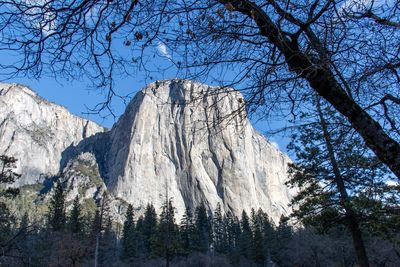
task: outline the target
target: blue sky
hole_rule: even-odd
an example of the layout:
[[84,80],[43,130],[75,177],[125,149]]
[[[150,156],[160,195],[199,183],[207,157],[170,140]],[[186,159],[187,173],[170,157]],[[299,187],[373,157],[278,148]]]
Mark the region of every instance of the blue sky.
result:
[[[89,119],[110,129],[121,114],[124,112],[126,104],[117,98],[114,99],[112,105],[113,113],[118,117],[114,117],[109,111],[104,111],[98,114],[89,114],[91,109],[104,100],[104,93],[99,89],[95,90],[89,86],[92,84],[85,78],[76,77],[73,81],[62,77],[52,78],[43,76],[38,79],[23,77],[19,77],[5,80],[4,76],[0,76],[1,82],[16,83],[20,83],[28,86],[34,90],[41,96],[50,101],[65,107],[72,113]],[[177,70],[170,62],[171,53],[163,43],[158,43],[147,52],[152,55],[152,61],[148,63],[149,69],[155,71],[151,73],[151,78],[143,72],[138,71],[134,77],[125,76],[116,78],[115,83],[116,92],[122,95],[128,95],[132,97],[141,89],[153,81],[174,78],[182,78],[177,74]],[[250,119],[257,130],[267,136],[267,138],[278,146],[281,150],[285,151],[289,138],[281,135],[274,135],[266,134],[267,131],[284,126],[286,122],[271,119],[267,121],[254,116]],[[0,57],[4,61],[12,62],[16,58],[4,51],[0,51]],[[167,70],[160,73],[159,69]]]
[[[25,84],[37,92],[41,96],[50,101],[65,107],[72,113],[92,120],[106,127],[111,128],[113,124],[118,118],[115,118],[106,111],[99,114],[88,114],[89,108],[93,108],[97,104],[103,100],[102,93],[88,88],[89,84],[84,81],[68,81],[64,79],[55,80],[47,77],[43,77],[37,80],[22,77],[2,81],[12,83],[12,82]],[[131,93],[133,95],[146,85],[146,81],[139,78],[135,80],[131,78],[119,80],[116,86],[117,89],[126,94]],[[252,118],[252,122],[258,131],[264,134],[272,127],[278,127],[283,124],[278,121],[271,121],[259,120],[256,118]],[[281,150],[286,151],[286,146],[289,139],[277,135],[268,137],[271,141],[277,143]],[[116,115],[121,115],[126,107],[122,102],[115,99],[113,106]]]
[[[22,77],[5,80],[0,69],[0,80],[7,82],[15,82],[27,85],[36,91],[43,97],[53,102],[64,106],[73,113],[92,120],[106,127],[110,128],[116,120],[109,112],[105,111],[98,114],[86,114],[93,108],[104,100],[104,96],[101,90],[96,90],[90,89],[90,82],[83,77],[77,77],[73,80],[67,80],[60,77],[58,80],[47,77],[42,77],[38,79],[33,79]],[[170,61],[175,55],[174,51],[169,50],[165,44],[159,42],[154,44],[146,50],[146,60],[150,59],[145,66],[155,71],[146,76],[141,70],[135,71],[135,77],[124,76],[118,77],[115,81],[114,87],[119,94],[132,96],[139,90],[151,82],[162,79],[176,78],[183,78],[177,74],[178,71]],[[286,118],[280,119],[259,120],[261,119],[253,115],[252,120],[253,124],[258,131],[266,135],[269,140],[277,144],[281,149],[285,151],[289,138],[281,135],[276,135],[266,134],[272,129],[284,127],[287,123]],[[123,45],[122,39],[113,42],[116,50],[124,56],[126,52],[132,52],[128,56],[135,57],[140,56],[140,52],[136,50],[130,50]],[[0,56],[2,60],[2,64],[18,61],[19,55],[17,50],[13,55],[2,49]],[[125,104],[117,99],[115,99],[112,106],[114,114],[118,116],[122,114],[125,108]],[[345,7],[354,8],[353,1],[347,1]],[[223,73],[222,76],[226,75],[229,80],[234,74]],[[214,79],[211,77],[207,77],[207,81],[199,81],[209,83]],[[217,78],[221,78],[220,73],[216,72],[213,73]],[[359,3],[369,3],[369,0],[364,0]],[[43,29],[45,35],[50,29]],[[235,65],[229,71],[235,72]]]

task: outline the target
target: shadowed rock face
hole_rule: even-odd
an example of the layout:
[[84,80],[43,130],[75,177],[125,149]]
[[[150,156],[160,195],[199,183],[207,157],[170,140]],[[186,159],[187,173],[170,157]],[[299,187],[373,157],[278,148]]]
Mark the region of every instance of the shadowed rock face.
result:
[[[263,208],[276,223],[282,214],[287,214],[292,192],[284,185],[287,175],[287,165],[291,160],[252,128],[247,118],[241,94],[231,89],[212,87],[190,81],[176,80],[155,82],[137,94],[128,106],[124,114],[109,132],[103,133],[104,129],[96,124],[69,114],[65,109],[41,100],[32,92],[19,86],[11,96],[11,87],[2,91],[0,102],[29,101],[33,103],[19,109],[1,115],[0,119],[15,128],[15,132],[24,132],[17,140],[12,139],[12,130],[0,124],[1,138],[0,153],[14,151],[12,155],[20,159],[20,171],[27,167],[24,183],[34,181],[35,169],[40,167],[40,172],[54,175],[67,164],[68,160],[72,162],[82,153],[92,153],[99,166],[99,170],[108,190],[114,197],[132,204],[137,208],[144,207],[150,201],[159,209],[167,196],[172,198],[179,216],[184,212],[185,206],[194,207],[203,202],[211,209],[215,209],[219,202],[225,211],[231,211],[238,215],[244,210]],[[37,144],[34,137],[38,120],[42,130],[54,137],[44,137]],[[38,158],[35,164],[22,165],[24,160]],[[16,153],[29,143],[31,149]],[[25,115],[22,123],[16,113]]]
[[193,207],[203,201],[211,209],[215,209],[219,201],[226,212],[230,210],[239,215],[243,209],[248,211],[252,208],[263,208],[276,222],[282,214],[286,214],[291,195],[284,183],[286,179],[287,165],[290,159],[253,129],[245,114],[240,93],[229,89],[215,88],[189,81],[174,80],[158,82],[147,87],[132,100],[124,114],[109,133],[111,142],[105,159],[106,167],[107,186],[114,196],[120,197],[136,206],[145,206],[147,202],[152,202],[156,207],[160,207],[167,194],[172,197],[179,214],[183,212],[186,206]]
[[104,128],[90,121],[71,114],[67,109],[47,101],[40,97],[30,89],[24,86],[16,84],[0,84],[0,154],[5,154],[9,156],[13,156],[18,159],[16,171],[23,175],[16,183],[17,185],[32,184],[43,181],[46,177],[50,177],[58,174],[62,157],[62,153],[67,147],[76,145],[84,139],[98,132],[103,132]]

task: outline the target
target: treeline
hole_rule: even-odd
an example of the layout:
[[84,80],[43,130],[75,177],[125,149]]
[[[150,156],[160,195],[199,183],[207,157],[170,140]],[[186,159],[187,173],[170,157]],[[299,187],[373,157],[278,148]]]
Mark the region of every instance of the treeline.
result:
[[202,204],[193,211],[187,208],[179,224],[175,221],[175,210],[170,199],[162,208],[160,216],[158,217],[153,206],[148,203],[144,215],[139,217],[135,223],[133,216],[133,207],[129,206],[123,229],[121,246],[122,258],[130,262],[135,262],[136,259],[164,258],[167,263],[177,257],[186,257],[194,253],[224,255],[232,264],[239,263],[242,258],[246,263],[253,262],[261,266],[268,262],[277,261],[276,253],[281,249],[280,244],[284,244],[291,238],[293,230],[284,220],[276,229],[265,212],[252,210],[249,216],[244,210],[240,220],[229,211],[226,215],[222,214],[220,204],[212,214],[207,214],[206,207]]
[[[31,222],[26,214],[18,224],[8,224],[8,228],[2,227],[1,238],[2,254],[0,258],[0,265],[32,266],[213,266],[354,266],[356,258],[346,229],[338,227],[324,233],[317,232],[312,228],[303,228],[295,229],[288,223],[288,219],[283,217],[278,225],[274,224],[263,210],[252,210],[250,215],[243,211],[239,219],[231,213],[223,214],[220,205],[211,213],[207,213],[206,207],[202,204],[192,210],[188,208],[178,223],[175,216],[176,212],[171,199],[165,201],[159,215],[151,204],[147,205],[143,215],[138,216],[131,205],[127,207],[125,220],[122,225],[115,222],[110,209],[110,199],[104,194],[93,216],[83,215],[81,205],[78,197],[73,201],[72,208],[67,213],[65,197],[62,186],[58,182],[49,201],[49,210],[43,224]],[[396,266],[400,260],[398,244],[372,236],[366,239],[372,263],[376,266]],[[15,221],[11,214],[7,214],[6,222]]]

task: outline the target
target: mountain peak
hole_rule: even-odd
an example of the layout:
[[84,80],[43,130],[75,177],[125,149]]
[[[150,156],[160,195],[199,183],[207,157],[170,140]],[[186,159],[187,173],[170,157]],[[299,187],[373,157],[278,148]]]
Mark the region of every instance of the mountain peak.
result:
[[114,195],[131,203],[136,207],[145,206],[149,201],[159,208],[165,199],[167,192],[171,196],[180,216],[187,207],[194,207],[203,202],[211,211],[220,203],[225,212],[230,211],[239,216],[243,209],[249,212],[251,208],[262,208],[277,222],[282,214],[289,213],[289,204],[292,194],[284,184],[287,177],[287,165],[291,160],[278,150],[252,127],[246,115],[241,93],[229,88],[213,87],[192,81],[182,80],[166,80],[151,84],[134,97],[124,114],[109,133],[110,143],[106,159],[106,175],[109,189]]
[[[19,158],[19,171],[24,175],[19,184],[40,183],[44,178],[60,174],[71,188],[67,196],[72,197],[82,191],[77,186],[89,187],[81,197],[97,197],[101,190],[107,190],[115,198],[131,204],[138,210],[143,209],[150,202],[159,210],[166,198],[171,198],[180,217],[187,207],[194,208],[203,202],[210,212],[220,204],[224,212],[231,212],[239,216],[242,211],[261,208],[276,222],[290,211],[289,205],[293,192],[285,186],[289,158],[278,150],[252,127],[247,117],[241,94],[230,88],[214,87],[187,80],[174,79],[154,82],[138,93],[129,104],[125,112],[109,132],[94,123],[77,117],[62,108],[44,101],[37,101],[36,94],[28,89],[23,89],[25,97],[4,93],[0,94],[0,153]],[[16,88],[20,91],[19,85],[0,85],[4,89]],[[82,163],[82,154],[92,160]],[[60,168],[64,168],[63,172],[59,173]]]
[[52,103],[42,98],[35,92],[31,89],[23,85],[17,84],[6,84],[2,83],[0,87],[0,154],[4,154],[9,156],[13,156],[18,159],[16,172],[23,174],[16,184],[31,184],[44,179],[58,174],[63,151],[68,147],[72,145],[77,144],[85,138],[99,132],[104,131],[104,128],[92,122],[69,113],[67,109]]
[[15,92],[22,93],[23,93],[33,97],[37,97],[38,96],[36,92],[32,89],[25,85],[16,83],[8,84],[10,83],[0,83],[0,95],[11,93],[17,93]]

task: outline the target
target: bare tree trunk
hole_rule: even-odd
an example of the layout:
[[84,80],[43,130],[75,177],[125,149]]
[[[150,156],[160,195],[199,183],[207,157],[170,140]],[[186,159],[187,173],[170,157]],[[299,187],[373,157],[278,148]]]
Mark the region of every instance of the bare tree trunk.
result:
[[368,146],[382,162],[388,166],[395,175],[400,179],[400,144],[390,137],[383,129],[379,123],[375,120],[350,97],[348,96],[329,68],[328,53],[309,27],[305,26],[303,30],[309,39],[312,45],[320,52],[322,60],[317,61],[311,59],[301,51],[298,41],[296,36],[291,36],[290,40],[286,35],[283,35],[281,30],[263,10],[256,4],[250,1],[244,0],[219,0],[220,3],[231,6],[232,9],[241,13],[252,19],[257,25],[260,31],[260,35],[265,36],[271,44],[277,47],[284,56],[289,69],[308,81],[310,87],[331,104],[338,111],[348,119],[352,126],[360,135]]
[[334,175],[336,185],[338,189],[340,198],[341,205],[344,207],[348,230],[350,231],[352,237],[353,243],[354,248],[356,253],[358,263],[360,267],[369,267],[369,263],[361,233],[358,221],[354,211],[349,201],[349,197],[346,190],[343,178],[340,172],[339,166],[336,159],[334,152],[333,146],[331,140],[323,114],[320,106],[319,97],[317,97],[317,109],[323,133],[324,139],[327,149],[329,160],[331,164]]
[[98,262],[99,248],[99,233],[97,233],[96,236],[96,241],[95,254],[94,263],[94,267],[97,267],[98,266]]

